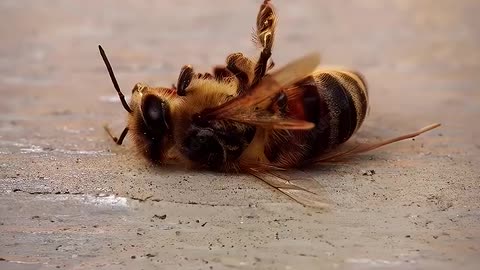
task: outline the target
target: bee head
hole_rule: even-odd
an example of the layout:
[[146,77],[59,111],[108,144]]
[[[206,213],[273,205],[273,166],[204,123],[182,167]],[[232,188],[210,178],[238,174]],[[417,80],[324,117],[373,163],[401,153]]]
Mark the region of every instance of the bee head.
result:
[[134,86],[132,92],[132,96],[130,105],[133,111],[129,119],[129,126],[132,130],[134,141],[137,147],[146,158],[153,161],[162,161],[165,153],[172,141],[172,135],[173,129],[172,122],[170,98],[170,89],[164,88],[153,88],[143,84],[139,83]]
[[130,103],[127,103],[123,94],[120,89],[112,68],[102,47],[99,46],[100,53],[103,59],[115,89],[125,110],[129,113],[128,123],[119,140],[111,135],[115,142],[122,141],[126,134],[130,131],[138,150],[148,159],[152,161],[162,161],[167,148],[172,144],[171,135],[172,131],[170,107],[167,101],[173,99],[173,90],[168,88],[153,88],[141,83],[136,84],[132,90],[132,95]]

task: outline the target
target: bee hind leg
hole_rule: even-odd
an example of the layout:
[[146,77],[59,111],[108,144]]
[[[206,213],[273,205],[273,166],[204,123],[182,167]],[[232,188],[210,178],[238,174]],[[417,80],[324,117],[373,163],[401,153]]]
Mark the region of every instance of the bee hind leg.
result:
[[265,75],[268,67],[268,60],[270,59],[271,55],[271,48],[264,48],[262,51],[255,67],[253,83],[252,81],[252,87],[255,87]]
[[267,71],[272,68],[268,63],[272,53],[271,52],[273,44],[274,39],[275,29],[277,18],[273,6],[270,1],[266,0],[261,6],[258,15],[257,14],[256,30],[253,34],[254,39],[257,44],[262,47],[262,50],[259,58],[256,64],[254,74],[254,78],[252,83],[252,87],[255,87],[265,75]]

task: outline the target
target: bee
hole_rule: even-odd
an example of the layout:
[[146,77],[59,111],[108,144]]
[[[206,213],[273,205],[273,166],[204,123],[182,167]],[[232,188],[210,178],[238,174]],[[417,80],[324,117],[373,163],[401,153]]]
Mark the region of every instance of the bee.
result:
[[196,73],[189,64],[182,67],[176,84],[171,87],[153,87],[140,83],[133,87],[131,100],[128,104],[118,85],[111,66],[103,49],[99,45],[99,50],[124,108],[129,113],[126,127],[118,138],[106,129],[111,138],[120,146],[129,131],[138,152],[150,161],[157,163],[166,163],[170,160],[188,164],[192,167],[249,173],[263,180],[304,205],[323,206],[315,192],[297,185],[278,171],[337,160],[374,149],[387,144],[413,137],[439,126],[435,124],[410,134],[372,144],[363,144],[342,152],[335,150],[352,136],[362,125],[368,110],[368,90],[364,77],[358,72],[340,69],[316,70],[320,60],[318,54],[310,54],[298,59],[271,73],[274,64],[271,59],[277,21],[277,16],[273,5],[269,0],[265,0],[260,7],[252,40],[262,49],[257,59],[251,59],[240,53],[234,53],[226,57],[226,66],[216,66],[211,73]]

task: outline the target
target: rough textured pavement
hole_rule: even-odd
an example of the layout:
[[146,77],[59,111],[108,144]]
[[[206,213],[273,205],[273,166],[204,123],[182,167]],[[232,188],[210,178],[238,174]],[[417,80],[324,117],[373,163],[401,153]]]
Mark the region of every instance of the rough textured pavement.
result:
[[478,123],[480,116],[480,37],[478,1],[419,0],[323,1],[311,0],[275,1],[280,17],[274,60],[280,66],[309,51],[321,51],[324,64],[352,67],[364,73],[370,85],[371,111],[357,138],[374,140],[412,131],[434,122],[441,122],[443,127],[420,137],[375,151],[343,164],[325,166],[305,171],[323,187],[322,196],[333,206],[327,212],[304,208],[253,177],[153,167],[130,153],[131,141],[126,140],[126,147],[116,147],[101,128],[107,122],[118,134],[124,126],[126,114],[118,101],[97,50],[97,45],[102,44],[108,53],[122,88],[127,94],[136,81],[168,86],[175,81],[181,66],[188,63],[200,71],[208,71],[213,65],[223,63],[227,53],[240,51],[256,55],[249,37],[260,1],[149,1],[98,1],[89,5],[78,1],[24,1],[2,0],[0,6],[0,177],[0,269],[160,269],[164,268],[207,269],[373,269],[475,269],[480,262],[480,127]]

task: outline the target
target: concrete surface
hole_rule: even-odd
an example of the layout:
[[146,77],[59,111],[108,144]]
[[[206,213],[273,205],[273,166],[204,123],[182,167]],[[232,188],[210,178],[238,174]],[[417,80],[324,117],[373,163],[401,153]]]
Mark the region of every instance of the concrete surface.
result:
[[[123,127],[126,115],[116,96],[97,50],[97,45],[102,44],[108,53],[122,88],[128,93],[135,82],[169,85],[176,80],[181,65],[189,63],[201,71],[223,62],[228,52],[241,51],[254,55],[250,34],[260,1],[155,1],[102,1],[83,3],[79,1],[25,1],[3,0],[0,4],[0,175],[0,269],[225,269],[477,269],[480,259],[480,127],[478,123],[480,116],[480,30],[478,1],[417,0],[323,1],[312,0],[276,1],[280,19],[274,58],[278,67],[303,53],[314,50],[322,52],[324,64],[353,67],[364,73],[370,85],[371,111],[357,138],[373,140],[412,131],[434,122],[441,122],[443,127],[418,138],[372,152],[346,163],[306,170],[323,188],[322,195],[333,207],[326,212],[303,207],[253,177],[152,167],[130,153],[131,141],[126,140],[126,147],[115,147],[101,127],[107,122],[118,134]],[[375,170],[375,175],[362,175],[365,170]]]

